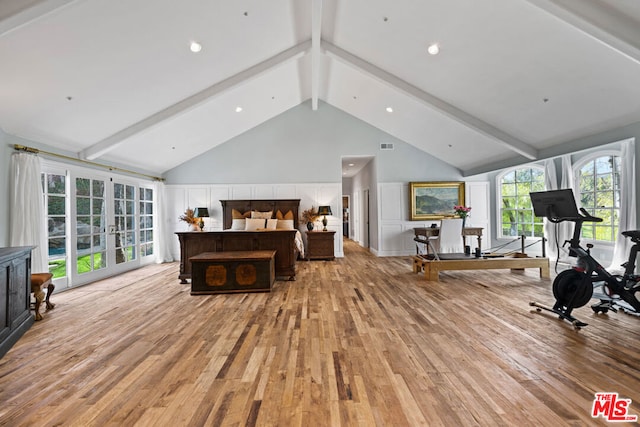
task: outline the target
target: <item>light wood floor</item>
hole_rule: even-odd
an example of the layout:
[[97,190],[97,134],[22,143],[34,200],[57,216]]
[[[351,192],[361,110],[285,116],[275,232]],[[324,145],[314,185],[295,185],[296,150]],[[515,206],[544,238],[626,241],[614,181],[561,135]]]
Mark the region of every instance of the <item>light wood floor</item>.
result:
[[345,258],[334,261],[299,262],[297,282],[277,281],[271,293],[206,296],[190,296],[190,286],[179,284],[177,264],[153,265],[122,276],[54,295],[55,310],[47,312],[0,361],[0,426],[87,426],[126,425],[156,426],[245,425],[276,426],[407,426],[515,426],[607,425],[606,421],[590,417],[595,392],[616,392],[632,401],[629,413],[640,415],[640,318],[621,313],[595,316],[588,305],[573,312],[590,325],[579,332],[555,317],[530,311],[529,300],[553,303],[550,280],[539,279],[537,270],[515,275],[506,270],[445,272],[437,284],[411,272],[411,257],[376,258],[352,242],[345,241]]

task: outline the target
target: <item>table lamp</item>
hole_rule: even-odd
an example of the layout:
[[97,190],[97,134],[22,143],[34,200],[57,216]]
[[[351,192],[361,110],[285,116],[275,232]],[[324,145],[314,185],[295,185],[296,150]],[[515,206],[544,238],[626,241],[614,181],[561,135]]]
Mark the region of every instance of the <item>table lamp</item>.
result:
[[201,218],[209,217],[209,215],[208,208],[204,207],[197,207],[199,208],[195,208],[194,215],[196,218],[200,218],[199,225],[201,231],[203,231],[204,227],[204,220]]
[[318,215],[320,215],[324,216],[322,221],[323,225],[324,226],[323,231],[327,231],[327,222],[328,222],[326,217],[327,215],[331,216],[332,214],[331,207],[329,206],[319,206],[318,211]]

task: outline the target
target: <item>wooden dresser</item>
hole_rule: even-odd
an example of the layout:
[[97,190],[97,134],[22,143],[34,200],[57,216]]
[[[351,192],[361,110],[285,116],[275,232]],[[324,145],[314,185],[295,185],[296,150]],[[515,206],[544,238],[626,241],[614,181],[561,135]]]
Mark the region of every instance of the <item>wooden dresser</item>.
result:
[[334,253],[334,241],[335,231],[307,231],[306,234],[307,238],[307,242],[305,250],[308,260],[315,259],[323,259],[332,260],[335,258]]
[[34,322],[34,317],[30,312],[31,274],[31,256],[32,246],[26,247],[16,247],[0,248],[0,267],[2,271],[0,278],[0,358],[6,354],[9,350],[30,327]]

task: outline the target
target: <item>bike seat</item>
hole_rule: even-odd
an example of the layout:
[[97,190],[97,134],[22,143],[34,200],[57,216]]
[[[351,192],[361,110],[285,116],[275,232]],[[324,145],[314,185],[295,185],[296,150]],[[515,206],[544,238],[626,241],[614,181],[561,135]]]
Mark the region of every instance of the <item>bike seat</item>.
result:
[[623,231],[621,234],[626,237],[630,237],[633,242],[640,242],[640,230],[630,230],[626,231]]

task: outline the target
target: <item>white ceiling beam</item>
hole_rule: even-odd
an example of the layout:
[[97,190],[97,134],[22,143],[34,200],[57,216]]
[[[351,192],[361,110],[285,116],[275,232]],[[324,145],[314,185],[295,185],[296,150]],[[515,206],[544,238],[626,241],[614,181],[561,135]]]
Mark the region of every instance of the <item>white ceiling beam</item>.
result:
[[92,160],[97,158],[116,148],[128,138],[142,132],[178,115],[196,107],[227,91],[239,86],[287,62],[298,58],[306,54],[311,46],[312,41],[308,40],[284,51],[260,63],[209,87],[164,109],[104,139],[83,150],[79,154],[80,158]]
[[489,124],[426,92],[356,56],[334,45],[323,40],[321,45],[328,55],[347,64],[365,73],[391,87],[404,93],[472,129],[494,140],[498,143],[515,152],[531,160],[537,159],[538,154],[535,148]]
[[311,50],[311,88],[312,110],[317,110],[318,105],[320,78],[320,68],[321,53],[320,49],[321,43],[322,7],[322,0],[314,0],[312,1]]
[[591,37],[640,64],[640,25],[630,17],[600,1],[586,0],[577,1],[561,0],[526,0],[531,4],[538,7],[562,21],[576,28]]
[[38,1],[16,0],[0,0],[1,5],[0,12],[0,37],[16,29],[35,21],[60,8],[64,7],[77,1],[78,0],[42,0]]

